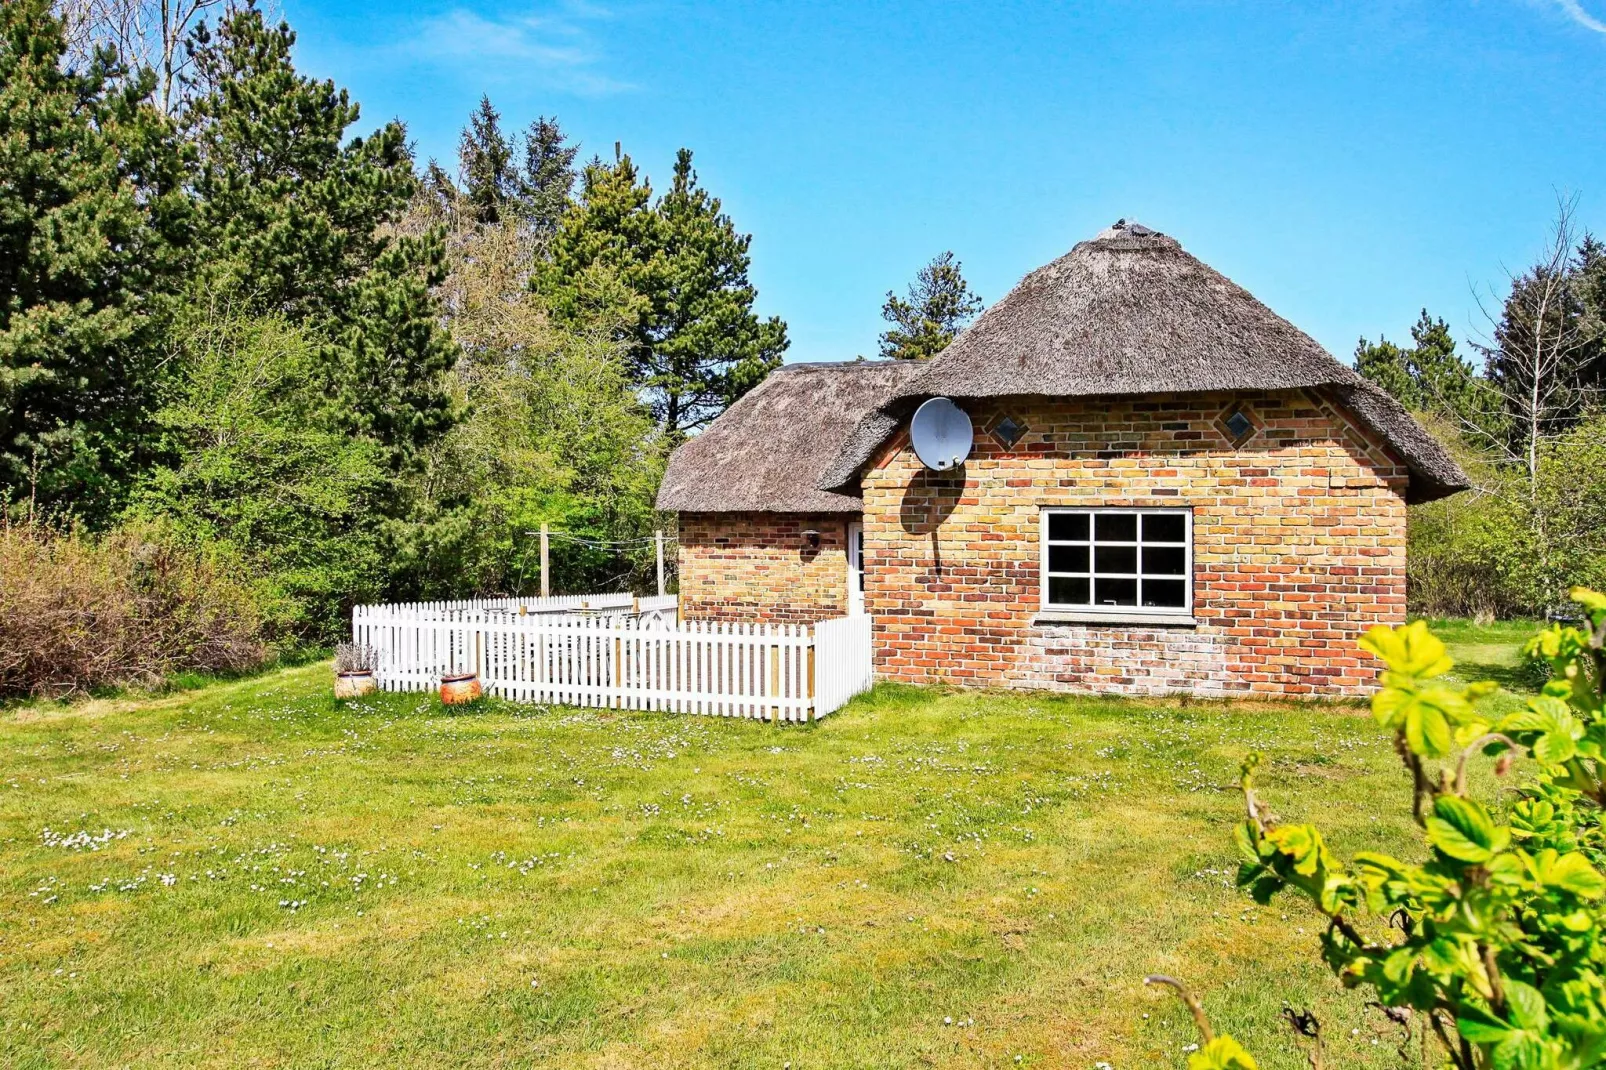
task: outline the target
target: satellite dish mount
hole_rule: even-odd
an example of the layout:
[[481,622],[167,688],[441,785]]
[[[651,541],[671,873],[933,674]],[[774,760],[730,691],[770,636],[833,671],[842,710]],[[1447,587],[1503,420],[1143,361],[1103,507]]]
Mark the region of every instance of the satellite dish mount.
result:
[[962,465],[968,457],[973,445],[973,426],[968,414],[949,398],[937,397],[929,399],[920,405],[911,420],[910,431],[911,442],[918,457],[926,468],[941,472],[949,471]]

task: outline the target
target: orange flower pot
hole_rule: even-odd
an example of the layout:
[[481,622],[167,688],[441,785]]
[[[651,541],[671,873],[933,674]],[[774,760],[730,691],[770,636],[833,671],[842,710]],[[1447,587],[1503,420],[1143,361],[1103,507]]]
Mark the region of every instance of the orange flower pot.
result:
[[449,705],[467,704],[479,700],[484,693],[477,673],[465,673],[442,675],[440,687],[440,696],[443,703]]

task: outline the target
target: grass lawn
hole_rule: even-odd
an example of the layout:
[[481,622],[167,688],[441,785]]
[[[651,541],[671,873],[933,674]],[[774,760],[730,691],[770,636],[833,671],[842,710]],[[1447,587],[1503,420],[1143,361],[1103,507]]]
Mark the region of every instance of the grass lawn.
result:
[[[1236,763],[1252,747],[1266,752],[1265,792],[1285,820],[1318,819],[1340,850],[1412,851],[1404,783],[1385,739],[1359,707],[1236,705],[959,693],[885,686],[816,726],[793,726],[501,705],[453,715],[428,696],[392,695],[337,709],[325,663],[167,697],[0,709],[0,1066],[786,1067],[1181,1066],[1194,1035],[1180,1004],[1140,984],[1147,971],[1177,974],[1196,986],[1218,1026],[1246,1040],[1269,1068],[1305,1065],[1278,1015],[1284,1001],[1315,1008],[1329,1035],[1329,1066],[1393,1065],[1393,1035],[1319,964],[1316,917],[1290,900],[1262,910],[1233,890]],[[1506,667],[1520,628],[1452,635],[1480,666]]]

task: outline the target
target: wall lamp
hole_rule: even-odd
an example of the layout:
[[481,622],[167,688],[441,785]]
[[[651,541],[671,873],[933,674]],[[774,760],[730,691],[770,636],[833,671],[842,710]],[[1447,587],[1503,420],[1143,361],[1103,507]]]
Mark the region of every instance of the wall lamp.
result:
[[821,536],[820,530],[812,529],[807,529],[801,533],[808,547],[816,549],[820,546]]

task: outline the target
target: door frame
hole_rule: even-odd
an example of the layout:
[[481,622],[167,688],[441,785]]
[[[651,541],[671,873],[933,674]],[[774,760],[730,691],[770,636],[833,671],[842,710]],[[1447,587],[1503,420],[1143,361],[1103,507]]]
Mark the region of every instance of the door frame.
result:
[[849,616],[856,616],[865,614],[864,593],[864,564],[863,560],[864,532],[862,520],[847,523],[845,553],[846,560],[847,610]]

